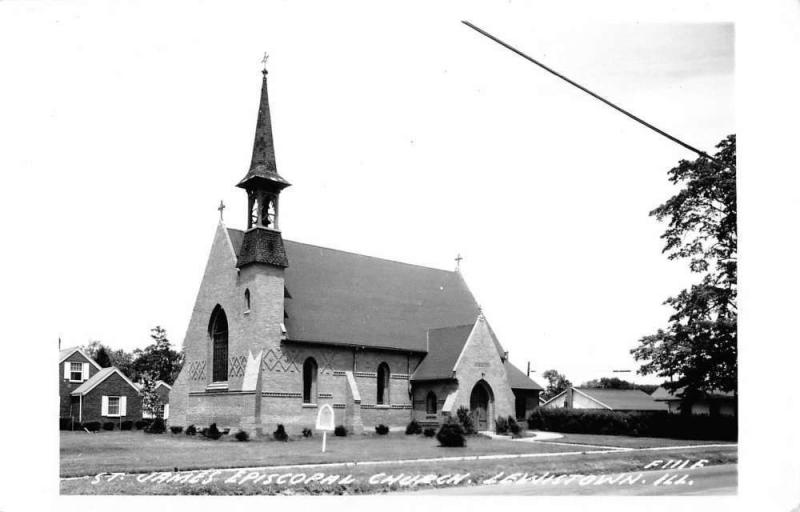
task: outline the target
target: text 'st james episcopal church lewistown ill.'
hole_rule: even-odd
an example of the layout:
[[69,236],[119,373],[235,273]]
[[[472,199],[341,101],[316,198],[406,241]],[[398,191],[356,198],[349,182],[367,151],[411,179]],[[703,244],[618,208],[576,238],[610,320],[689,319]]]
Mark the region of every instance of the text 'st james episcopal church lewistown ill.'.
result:
[[248,196],[247,229],[242,232],[219,223],[184,342],[185,364],[170,393],[171,425],[210,425],[269,433],[282,423],[290,433],[314,427],[318,405],[331,404],[337,423],[354,432],[380,424],[403,426],[413,419],[422,424],[439,424],[463,406],[472,410],[478,430],[493,429],[496,416],[526,417],[537,404],[540,387],[512,365],[458,270],[447,271],[381,259],[284,240],[279,227],[279,196],[289,184],[277,171],[267,90],[267,74],[264,70],[253,152],[249,170],[237,186],[245,190]]

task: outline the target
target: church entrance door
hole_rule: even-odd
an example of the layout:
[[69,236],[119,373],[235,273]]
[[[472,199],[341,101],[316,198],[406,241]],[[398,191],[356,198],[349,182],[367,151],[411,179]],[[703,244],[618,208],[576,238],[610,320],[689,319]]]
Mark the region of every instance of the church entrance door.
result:
[[483,379],[476,383],[472,390],[470,398],[470,411],[473,416],[476,430],[480,431],[489,429],[489,419],[493,411],[493,400],[491,388]]

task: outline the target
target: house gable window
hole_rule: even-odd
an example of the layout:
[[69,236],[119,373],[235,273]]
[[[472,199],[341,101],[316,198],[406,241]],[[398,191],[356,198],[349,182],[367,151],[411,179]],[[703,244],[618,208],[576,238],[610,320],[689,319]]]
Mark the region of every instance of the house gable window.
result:
[[79,362],[69,362],[70,367],[69,380],[72,382],[83,382],[83,364]]
[[388,405],[390,397],[389,396],[390,369],[387,363],[383,362],[378,366],[377,377],[377,405]]

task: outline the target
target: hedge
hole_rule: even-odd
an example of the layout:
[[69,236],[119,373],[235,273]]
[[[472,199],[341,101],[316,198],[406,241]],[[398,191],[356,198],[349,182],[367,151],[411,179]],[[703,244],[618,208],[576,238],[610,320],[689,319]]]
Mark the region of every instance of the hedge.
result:
[[712,440],[736,440],[738,436],[738,426],[736,417],[720,416],[671,414],[665,411],[643,412],[630,412],[564,409],[549,409],[537,408],[526,421],[530,429],[570,433],[640,436],[645,437],[659,437],[681,439]]

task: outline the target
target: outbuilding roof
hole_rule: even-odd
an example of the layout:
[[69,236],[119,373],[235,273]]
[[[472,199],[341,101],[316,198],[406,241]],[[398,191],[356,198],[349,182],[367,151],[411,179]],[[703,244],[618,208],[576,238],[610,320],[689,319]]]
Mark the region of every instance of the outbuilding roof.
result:
[[[288,293],[285,303],[287,338],[296,342],[317,342],[421,352],[427,351],[427,330],[437,328],[473,324],[479,313],[478,305],[465,283],[460,273],[399,262],[286,240],[285,248],[289,263],[285,271],[285,286]],[[243,239],[243,231],[227,229],[237,258]]]
[[594,388],[573,388],[577,391],[589,397],[610,409],[615,410],[665,410],[664,404],[658,403],[649,395],[642,390],[634,389],[616,389]]
[[[661,401],[679,400],[681,399],[678,395],[686,388],[679,388],[672,393],[662,386],[660,386],[650,395],[654,400]],[[734,393],[717,390],[713,390],[704,394],[706,398],[716,399],[727,398],[734,398]]]

